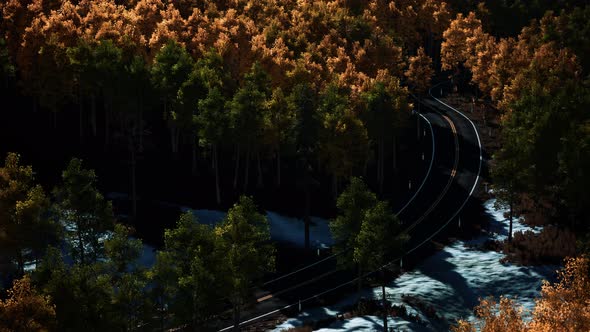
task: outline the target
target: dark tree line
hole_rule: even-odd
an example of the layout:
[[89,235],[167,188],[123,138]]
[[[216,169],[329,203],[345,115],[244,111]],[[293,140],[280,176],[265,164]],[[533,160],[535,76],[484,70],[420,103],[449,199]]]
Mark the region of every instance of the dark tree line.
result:
[[[84,329],[95,331],[133,331],[160,330],[171,327],[184,326],[196,331],[212,328],[220,314],[233,306],[234,321],[240,321],[240,308],[251,301],[252,289],[266,273],[274,270],[274,248],[270,241],[270,229],[266,217],[261,214],[251,198],[244,196],[230,209],[222,222],[214,227],[200,224],[191,211],[182,215],[173,229],[167,229],[164,235],[165,246],[157,252],[154,266],[143,266],[140,261],[144,248],[141,240],[131,237],[132,228],[115,222],[111,205],[96,189],[96,176],[93,170],[84,169],[80,159],[72,159],[62,176],[62,183],[49,195],[45,196],[43,188],[35,183],[31,167],[22,165],[18,154],[9,154],[0,170],[0,203],[3,213],[0,221],[2,274],[16,279],[24,276],[22,288],[33,289],[22,296],[13,312],[0,311],[0,316],[6,319],[0,322],[0,328],[10,327],[17,330],[45,330],[76,331]],[[41,303],[34,307],[27,307],[28,303]],[[22,285],[17,282],[15,290]],[[24,319],[27,314],[31,320]]]

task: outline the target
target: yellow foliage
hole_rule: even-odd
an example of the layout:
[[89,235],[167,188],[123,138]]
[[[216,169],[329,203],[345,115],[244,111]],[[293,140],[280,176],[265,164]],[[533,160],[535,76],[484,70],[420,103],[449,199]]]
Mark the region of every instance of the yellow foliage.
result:
[[502,297],[499,304],[492,298],[482,300],[476,308],[477,321],[473,323],[461,320],[451,330],[455,332],[469,332],[473,331],[492,332],[514,332],[518,331],[531,332],[567,332],[590,331],[590,261],[587,257],[583,257],[566,259],[565,266],[559,273],[558,277],[559,281],[553,285],[545,281],[541,291],[541,297],[535,301],[535,307],[532,313],[532,320],[526,322],[523,318],[523,309],[512,300]]
[[0,301],[0,332],[17,331],[38,332],[49,331],[55,323],[55,307],[51,302],[49,297],[38,294],[36,290],[32,287],[29,276],[25,275],[22,279],[15,281],[12,288],[8,292],[8,297],[5,301]]
[[552,285],[547,282],[542,286],[541,297],[536,303],[533,313],[533,320],[530,325],[531,331],[540,332],[561,332],[590,331],[590,260],[586,257],[566,259],[566,267],[559,272],[559,283]]

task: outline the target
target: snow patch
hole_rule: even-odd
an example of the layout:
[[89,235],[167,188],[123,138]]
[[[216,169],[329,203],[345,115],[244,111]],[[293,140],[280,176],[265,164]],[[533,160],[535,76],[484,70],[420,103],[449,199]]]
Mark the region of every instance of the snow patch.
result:
[[[270,226],[271,239],[278,242],[287,243],[294,246],[300,247],[304,247],[305,243],[304,234],[304,223],[301,219],[284,216],[275,212],[267,211],[267,216]],[[333,246],[333,240],[330,232],[328,220],[317,217],[311,217],[310,230],[310,245],[314,248],[327,248]],[[192,211],[199,223],[214,226],[223,220],[227,212],[201,209],[196,210],[185,207],[181,207],[181,212]]]
[[[426,259],[413,270],[400,276],[386,287],[387,298],[395,305],[405,305],[411,315],[418,314],[422,323],[411,322],[398,318],[390,318],[388,324],[397,331],[431,331],[446,330],[460,318],[474,320],[473,307],[479,303],[479,299],[490,296],[498,298],[501,294],[511,298],[528,310],[533,310],[534,300],[539,294],[543,280],[553,280],[558,266],[521,266],[500,263],[500,259],[504,257],[502,253],[480,249],[479,245],[489,240],[503,240],[508,237],[509,221],[504,217],[505,209],[494,210],[495,200],[491,199],[483,204],[487,212],[492,218],[488,234],[468,241],[457,241]],[[333,318],[344,313],[356,300],[356,293],[329,307],[304,309],[301,314],[278,325],[273,331],[277,332],[310,322]],[[382,318],[373,316],[365,316],[336,321],[318,331],[370,331],[382,329]],[[434,309],[438,318],[429,316],[420,309],[403,302],[402,295],[410,296],[418,299],[422,303],[421,307],[430,307]],[[514,219],[512,232],[529,230],[540,231],[539,227],[533,229],[523,224],[521,219]],[[366,289],[362,295],[379,299],[381,295],[381,288]]]

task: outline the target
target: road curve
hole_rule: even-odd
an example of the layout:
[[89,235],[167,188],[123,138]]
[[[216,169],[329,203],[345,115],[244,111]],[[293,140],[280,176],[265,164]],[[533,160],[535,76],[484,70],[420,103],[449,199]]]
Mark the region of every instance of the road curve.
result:
[[[474,123],[464,114],[440,100],[432,90],[441,87],[442,83],[436,85],[429,90],[430,97],[422,100],[425,110],[420,116],[427,122],[431,131],[432,141],[437,143],[436,152],[433,144],[431,161],[427,174],[413,196],[403,208],[397,214],[412,236],[407,252],[382,267],[396,263],[419,249],[429,242],[459,216],[478,185],[483,161],[481,141]],[[278,313],[294,309],[338,290],[343,290],[356,284],[358,278],[350,273],[342,272],[338,273],[335,264],[319,264],[332,260],[333,255],[270,282],[274,282],[297,274],[305,270],[315,276],[310,278],[308,273],[302,276],[303,280],[296,278],[290,284],[286,284],[264,293],[257,297],[255,307],[247,309],[246,319],[240,322],[240,328]],[[363,278],[375,272],[371,271],[361,276]],[[225,331],[232,329],[233,325],[220,330]]]

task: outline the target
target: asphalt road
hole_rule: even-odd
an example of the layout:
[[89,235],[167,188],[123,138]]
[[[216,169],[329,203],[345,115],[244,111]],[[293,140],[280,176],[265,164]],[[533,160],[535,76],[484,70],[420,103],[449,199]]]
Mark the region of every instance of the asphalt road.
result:
[[[432,161],[421,183],[414,185],[418,190],[410,197],[398,216],[411,237],[403,257],[392,258],[391,264],[399,264],[399,260],[419,259],[421,250],[427,247],[435,237],[452,227],[458,227],[461,212],[477,185],[481,168],[481,147],[476,129],[472,122],[463,115],[437,99],[440,86],[434,86],[430,97],[422,99],[422,109],[423,127],[426,134],[425,140],[432,140],[434,144],[426,144],[425,156]],[[244,327],[279,313],[288,315],[297,311],[300,305],[307,307],[320,304],[335,298],[352,293],[356,290],[357,276],[351,271],[344,271],[337,268],[335,254],[321,260],[316,263],[270,281],[266,283],[262,289],[258,290],[250,303],[244,307],[240,327]],[[228,326],[220,331],[230,330],[234,326]]]

